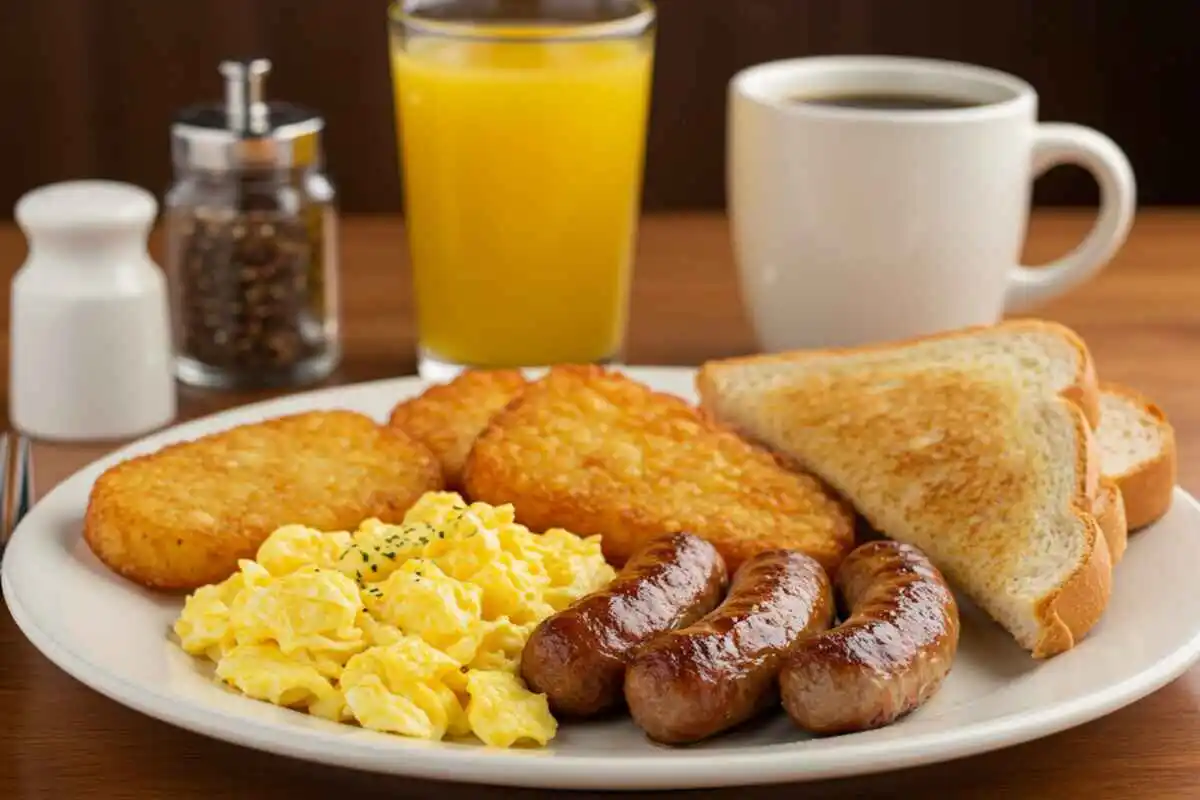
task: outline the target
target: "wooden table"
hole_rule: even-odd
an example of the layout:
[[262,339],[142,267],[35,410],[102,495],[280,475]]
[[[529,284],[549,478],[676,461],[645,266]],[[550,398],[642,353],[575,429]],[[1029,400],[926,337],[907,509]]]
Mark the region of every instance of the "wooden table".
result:
[[[179,730],[121,707],[67,677],[26,642],[6,612],[0,614],[0,797],[15,800],[115,798],[500,797],[499,790],[378,777],[313,765],[243,749]],[[978,757],[885,775],[793,788],[807,798],[886,796],[1153,798],[1200,797],[1200,669],[1196,670],[1141,702],[1101,720],[1037,742]],[[1141,214],[1130,241],[1115,264],[1098,279],[1043,313],[1074,326],[1092,346],[1101,378],[1129,383],[1158,399],[1177,425],[1181,455],[1180,480],[1187,489],[1200,487],[1200,212],[1148,212]],[[634,294],[629,359],[632,363],[687,364],[753,350],[753,341],[738,302],[726,223],[716,215],[652,217],[644,225]],[[357,381],[412,373],[414,338],[402,226],[395,218],[348,219],[343,240],[346,358],[336,381]],[[1091,217],[1069,212],[1039,213],[1032,226],[1029,260],[1044,260],[1064,252],[1077,242]],[[38,446],[36,451],[39,488],[42,492],[105,450],[102,446]],[[258,397],[188,391],[182,393],[182,415],[196,416]],[[0,228],[0,269],[10,272],[24,259],[24,243],[12,226]],[[710,797],[767,797],[789,789],[766,787],[754,790],[704,793]],[[536,793],[513,791],[512,797],[530,797]],[[7,365],[0,384],[7,390]]]

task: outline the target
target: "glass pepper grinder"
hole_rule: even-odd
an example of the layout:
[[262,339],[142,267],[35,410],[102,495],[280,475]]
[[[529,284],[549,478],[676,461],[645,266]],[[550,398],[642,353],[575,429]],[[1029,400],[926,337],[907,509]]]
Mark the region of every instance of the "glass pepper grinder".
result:
[[167,269],[171,295],[176,375],[186,384],[224,388],[285,387],[312,383],[327,377],[340,361],[340,350],[335,190],[323,172],[321,134],[325,121],[314,112],[293,104],[264,101],[264,83],[271,65],[266,59],[221,62],[225,88],[224,105],[196,105],[180,111],[172,127],[172,152],[175,180],[167,195]]

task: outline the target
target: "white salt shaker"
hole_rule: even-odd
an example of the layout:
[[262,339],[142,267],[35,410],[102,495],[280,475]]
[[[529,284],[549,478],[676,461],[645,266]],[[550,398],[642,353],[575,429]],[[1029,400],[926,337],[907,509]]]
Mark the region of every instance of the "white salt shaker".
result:
[[29,256],[13,280],[11,298],[10,417],[17,428],[35,438],[58,440],[112,440],[138,435],[168,424],[177,413],[165,278],[147,252],[147,237],[158,210],[154,196],[137,186],[107,181],[77,181],[47,185],[24,195],[16,204],[15,219],[29,241]]

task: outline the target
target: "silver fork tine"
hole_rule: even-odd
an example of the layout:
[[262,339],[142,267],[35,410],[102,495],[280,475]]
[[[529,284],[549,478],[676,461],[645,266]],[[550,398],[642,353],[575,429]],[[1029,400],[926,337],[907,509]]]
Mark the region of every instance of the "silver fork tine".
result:
[[15,494],[13,506],[13,520],[11,530],[15,529],[32,507],[34,499],[34,479],[31,440],[24,435],[18,435],[17,442],[15,464]]
[[11,454],[12,434],[5,432],[0,440],[0,483],[0,554],[1,554],[11,535],[14,526],[9,523],[12,493],[11,488]]
[[22,434],[5,433],[0,441],[0,464],[3,468],[0,477],[0,555],[17,526],[32,506],[33,498],[33,473],[30,440]]

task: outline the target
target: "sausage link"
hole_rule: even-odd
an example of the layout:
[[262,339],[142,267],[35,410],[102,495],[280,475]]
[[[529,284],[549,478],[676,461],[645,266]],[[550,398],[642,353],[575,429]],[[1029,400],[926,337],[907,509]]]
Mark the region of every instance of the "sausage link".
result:
[[951,668],[958,645],[960,625],[956,602],[943,577],[919,549],[891,541],[876,541],[860,546],[845,559],[837,574],[836,585],[851,613],[845,623],[830,631],[801,642],[788,657],[779,677],[784,708],[797,726],[816,734],[834,734],[883,727],[917,708],[934,695]]
[[678,533],[655,539],[631,559],[607,588],[587,596],[543,621],[532,633],[522,653],[521,676],[533,691],[546,694],[553,713],[583,718],[605,712],[621,703],[625,668],[635,648],[659,634],[688,625],[713,609],[722,600],[728,581],[726,566],[718,551],[704,539],[688,533]]
[[689,627],[667,633],[639,649],[625,675],[625,695],[633,720],[654,740],[668,744],[684,744],[698,741],[740,724],[778,702],[778,675],[784,656],[801,639],[828,629],[834,610],[832,590],[824,569],[813,559],[799,552],[776,550],[758,554],[743,564],[734,578],[729,594],[723,605]]

